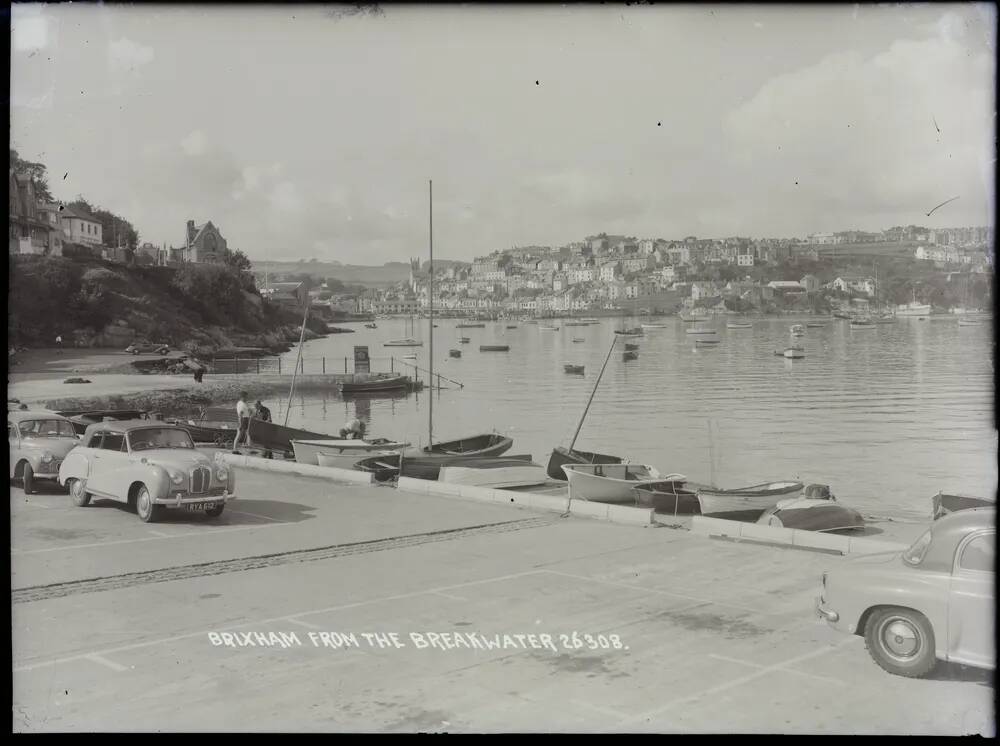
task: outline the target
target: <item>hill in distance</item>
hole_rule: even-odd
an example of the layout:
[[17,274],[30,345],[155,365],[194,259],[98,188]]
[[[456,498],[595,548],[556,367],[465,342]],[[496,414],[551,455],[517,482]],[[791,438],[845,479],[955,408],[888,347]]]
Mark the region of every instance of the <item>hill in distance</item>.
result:
[[[307,273],[318,278],[334,277],[347,284],[355,284],[373,287],[384,287],[409,280],[410,266],[408,262],[388,262],[380,266],[342,264],[336,261],[283,261],[251,260],[254,273],[284,274]],[[468,263],[450,260],[436,260],[435,265],[440,268],[453,265],[468,265]],[[426,268],[427,261],[421,263],[422,270]]]

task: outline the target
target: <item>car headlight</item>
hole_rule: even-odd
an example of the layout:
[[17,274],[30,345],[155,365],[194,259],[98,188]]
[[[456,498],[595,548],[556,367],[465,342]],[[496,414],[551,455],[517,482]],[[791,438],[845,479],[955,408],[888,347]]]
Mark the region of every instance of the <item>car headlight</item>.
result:
[[46,451],[41,458],[41,463],[50,463],[54,458],[52,454]]
[[179,473],[175,472],[169,472],[170,477],[170,481],[174,484],[179,485],[183,482],[183,475]]
[[224,481],[228,479],[229,474],[228,470],[223,466],[218,466],[216,470],[216,476],[219,481]]

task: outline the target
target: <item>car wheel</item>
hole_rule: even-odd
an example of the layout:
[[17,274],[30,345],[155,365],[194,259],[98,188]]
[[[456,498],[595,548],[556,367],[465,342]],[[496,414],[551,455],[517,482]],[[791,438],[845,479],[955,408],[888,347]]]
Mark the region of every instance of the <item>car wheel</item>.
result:
[[30,494],[34,492],[34,475],[32,465],[26,462],[22,471],[22,483],[24,494]]
[[873,660],[887,672],[901,676],[919,678],[929,673],[936,665],[934,632],[926,617],[916,611],[899,607],[888,607],[874,611],[865,626],[865,638],[866,646]]
[[162,348],[158,351],[160,355],[165,355],[169,353],[169,349],[167,348]]
[[219,516],[223,513],[225,506],[224,504],[206,510],[205,513],[208,517],[215,518]]
[[91,502],[91,494],[85,491],[83,481],[78,479],[70,479],[67,484],[71,498],[74,504],[79,507],[85,507]]
[[154,504],[147,488],[143,485],[137,490],[135,500],[135,505],[137,513],[141,521],[148,523],[156,520],[160,513],[160,507]]

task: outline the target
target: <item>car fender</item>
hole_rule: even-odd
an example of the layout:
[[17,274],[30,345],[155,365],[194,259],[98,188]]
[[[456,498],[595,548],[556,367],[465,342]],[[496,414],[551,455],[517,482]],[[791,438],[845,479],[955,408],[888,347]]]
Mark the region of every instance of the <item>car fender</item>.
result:
[[169,475],[165,467],[154,464],[141,464],[128,472],[128,485],[126,485],[126,497],[130,494],[133,486],[138,483],[144,484],[149,492],[151,497],[155,499],[168,497],[171,486]]
[[59,484],[65,486],[67,479],[79,479],[84,481],[89,477],[90,471],[90,460],[85,452],[80,451],[78,447],[71,450],[64,459],[59,469],[58,476]]

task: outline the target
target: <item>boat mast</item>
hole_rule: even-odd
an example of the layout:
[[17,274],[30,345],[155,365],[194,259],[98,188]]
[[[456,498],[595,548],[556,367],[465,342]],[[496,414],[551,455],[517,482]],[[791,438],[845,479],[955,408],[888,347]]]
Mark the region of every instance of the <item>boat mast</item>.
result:
[[600,382],[617,340],[617,336],[612,333],[612,342],[601,370],[597,378],[596,382],[572,440],[568,452],[572,453],[574,446],[582,427]]
[[286,408],[283,425],[287,426],[287,423],[293,396],[297,373],[301,364],[306,325],[309,307],[309,300],[308,287],[307,285],[305,296],[304,312],[300,335],[296,365],[293,371],[293,375],[290,388],[288,403]]
[[429,272],[430,276],[429,281],[429,359],[429,384],[430,388],[429,399],[429,409],[428,430],[429,434],[428,449],[433,445],[433,363],[434,359],[433,344],[433,210],[432,206],[433,194],[432,180],[429,180],[429,249],[430,257]]

